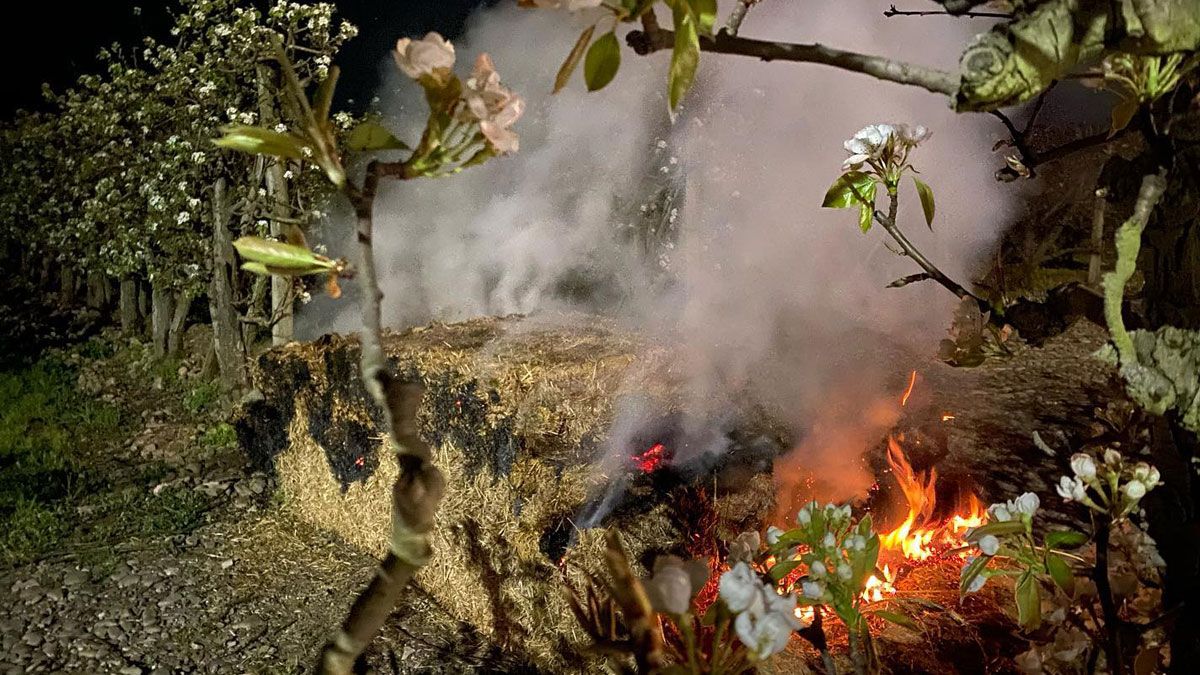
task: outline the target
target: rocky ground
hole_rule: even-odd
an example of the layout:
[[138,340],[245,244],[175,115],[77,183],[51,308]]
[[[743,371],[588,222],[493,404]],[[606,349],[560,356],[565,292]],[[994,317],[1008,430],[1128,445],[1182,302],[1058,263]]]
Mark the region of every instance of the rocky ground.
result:
[[[141,369],[121,348],[117,355],[98,359],[72,354],[81,388],[96,400],[119,408],[121,421],[110,438],[77,440],[79,488],[47,507],[42,522],[0,512],[0,528],[9,533],[0,558],[0,673],[186,673],[309,672],[319,649],[374,569],[374,558],[292,518],[275,494],[270,476],[250,471],[231,441],[218,404],[196,405],[209,395],[195,385],[199,365],[185,363],[170,371]],[[388,673],[514,672],[522,669],[442,611],[429,598],[413,588],[368,656],[374,671]],[[14,532],[26,528],[22,547],[13,548]]]

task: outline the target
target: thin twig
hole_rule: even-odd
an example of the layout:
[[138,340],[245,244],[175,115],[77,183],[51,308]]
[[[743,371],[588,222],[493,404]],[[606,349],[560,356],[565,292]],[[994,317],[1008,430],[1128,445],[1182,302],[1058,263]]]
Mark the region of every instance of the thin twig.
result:
[[745,17],[751,7],[761,0],[738,0],[735,5],[730,15],[726,25],[725,32],[732,36],[736,36]]
[[942,272],[918,250],[896,225],[896,218],[898,207],[898,196],[894,194],[889,194],[889,209],[886,215],[878,211],[873,212],[874,218],[900,246],[906,255],[920,266],[930,278],[936,281],[961,299],[971,298],[979,302],[982,310],[986,311],[990,310],[986,302],[974,295]]
[[[1041,152],[1034,152],[1027,162],[1023,159],[1022,163],[1030,170],[1045,163],[1059,159],[1090,148],[1103,145],[1121,138],[1130,132],[1129,127],[1112,135],[1107,131],[1077,139]],[[1019,173],[1011,167],[1006,166],[995,173],[996,180],[1004,182],[1010,182],[1020,177]]]
[[884,16],[888,17],[901,16],[943,16],[977,18],[992,18],[1012,19],[1016,16],[1010,13],[981,11],[979,12],[971,11],[960,13],[953,13],[943,10],[898,10],[894,4],[889,9],[884,11]]
[[1098,288],[1101,280],[1104,229],[1108,189],[1102,187],[1096,189],[1093,210],[1091,242],[1087,280],[1088,287]]
[[[957,92],[959,84],[958,74],[881,57],[840,50],[817,44],[798,44],[741,38],[722,31],[711,37],[705,36],[700,37],[701,51],[754,57],[766,61],[789,61],[821,64],[870,75],[881,80],[920,87],[928,91],[953,97]],[[633,30],[625,39],[634,52],[643,55],[674,48],[674,31],[662,29],[646,29],[644,22],[642,30]]]

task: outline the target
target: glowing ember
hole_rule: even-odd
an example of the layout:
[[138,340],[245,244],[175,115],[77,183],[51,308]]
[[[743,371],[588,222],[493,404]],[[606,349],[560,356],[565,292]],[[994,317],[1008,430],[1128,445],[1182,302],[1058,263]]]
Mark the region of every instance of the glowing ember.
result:
[[956,419],[955,418],[954,414],[946,413],[942,415],[941,420],[944,422],[948,421]]
[[365,463],[365,457],[361,456],[355,459],[354,464],[356,467],[360,468],[364,467]]
[[645,473],[650,473],[656,470],[665,462],[670,458],[667,456],[666,447],[661,443],[656,443],[639,455],[635,455],[631,458],[634,462],[638,469]]
[[797,606],[794,611],[794,615],[806,625],[811,624],[815,617],[815,608],[810,606],[807,607],[803,606]]
[[917,377],[917,371],[913,370],[910,375],[907,387],[901,398],[900,403],[902,407],[906,405],[912,393]]

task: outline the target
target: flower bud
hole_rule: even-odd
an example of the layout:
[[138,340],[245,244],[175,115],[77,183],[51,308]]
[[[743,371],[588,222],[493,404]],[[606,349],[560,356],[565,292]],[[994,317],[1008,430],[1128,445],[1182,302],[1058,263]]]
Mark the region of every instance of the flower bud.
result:
[[1070,464],[1073,472],[1077,477],[1086,480],[1096,477],[1096,465],[1094,460],[1091,456],[1084,453],[1078,453],[1072,456]]

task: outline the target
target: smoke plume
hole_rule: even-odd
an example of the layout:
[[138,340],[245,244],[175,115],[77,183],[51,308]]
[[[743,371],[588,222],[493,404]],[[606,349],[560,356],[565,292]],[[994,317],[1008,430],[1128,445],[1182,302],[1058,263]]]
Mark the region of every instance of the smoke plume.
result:
[[[931,352],[957,299],[931,282],[885,290],[887,283],[920,270],[888,249],[884,231],[859,232],[855,212],[820,209],[823,193],[840,172],[844,141],[866,124],[890,121],[926,125],[934,135],[911,156],[937,196],[937,219],[929,232],[910,182],[901,189],[900,226],[948,274],[964,283],[997,238],[1006,217],[1006,198],[991,176],[990,146],[1000,133],[987,116],[954,114],[940,95],[818,65],[759,61],[745,57],[703,54],[696,85],[675,125],[668,123],[665,95],[668,52],[640,58],[626,48],[616,80],[600,93],[586,94],[578,74],[566,91],[550,96],[554,74],[587,18],[561,12],[520,10],[506,3],[478,14],[457,46],[461,71],[483,50],[491,54],[505,83],[528,99],[519,153],[445,180],[387,184],[381,193],[376,228],[385,294],[385,321],[393,326],[507,313],[542,313],[565,308],[615,314],[681,344],[694,410],[717,414],[746,393],[782,412],[804,440],[790,460],[824,473],[847,494],[866,486],[855,458],[891,424],[876,402],[893,398],[917,355]],[[767,0],[751,10],[740,34],[765,39],[818,43],[954,70],[963,44],[985,22],[946,18],[883,17],[886,4],[870,0]],[[664,177],[683,182],[683,202],[664,216],[679,233],[652,255],[627,230],[639,204]],[[419,90],[386,64],[389,74],[379,104],[393,128],[415,138],[424,112]],[[355,329],[353,310],[319,329]],[[610,440],[614,453],[624,452],[620,432]]]

